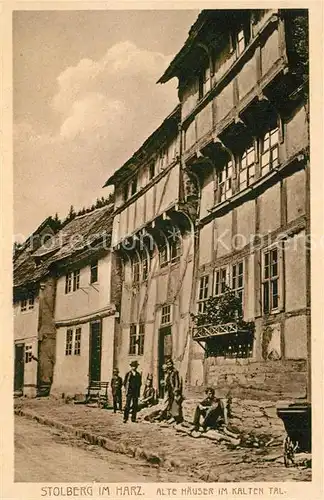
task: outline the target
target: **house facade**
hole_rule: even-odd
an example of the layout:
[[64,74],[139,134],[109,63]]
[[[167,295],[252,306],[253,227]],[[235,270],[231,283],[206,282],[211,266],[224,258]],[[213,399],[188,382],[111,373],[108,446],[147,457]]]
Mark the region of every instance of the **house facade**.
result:
[[192,387],[208,383],[236,393],[262,394],[266,397],[288,395],[305,397],[307,381],[310,391],[310,260],[309,237],[310,231],[309,166],[308,60],[307,11],[289,10],[231,10],[203,11],[190,31],[187,41],[160,79],[162,84],[175,76],[179,80],[181,162],[183,171],[196,181],[198,200],[196,227],[198,240],[193,281],[195,292],[195,312],[204,313],[209,296],[220,297],[229,286],[241,300],[245,320],[253,322],[255,327],[254,336],[231,325],[202,325],[192,324],[188,385]]
[[58,233],[57,238],[61,243],[53,259],[52,271],[56,278],[56,293],[54,317],[56,331],[55,364],[51,393],[58,396],[65,395],[85,394],[91,381],[109,381],[112,375],[114,356],[115,326],[116,322],[115,308],[111,300],[112,284],[110,241],[111,231],[111,206],[106,206],[75,218]]
[[194,253],[194,233],[191,215],[190,193],[187,187],[187,177],[182,173],[180,143],[178,129],[181,110],[177,107],[129,160],[108,179],[106,185],[115,185],[115,203],[113,219],[112,245],[122,276],[122,285],[116,305],[120,312],[120,330],[116,346],[117,363],[121,373],[126,373],[132,360],[138,360],[144,378],[148,373],[152,373],[157,387],[162,377],[162,365],[172,356],[184,378],[186,375],[189,359],[190,334],[189,329],[192,294],[193,259]]
[[38,333],[42,327],[42,323],[45,289],[52,290],[51,283],[47,283],[46,272],[46,265],[37,267],[33,258],[33,253],[49,238],[53,237],[54,231],[51,221],[47,218],[36,231],[32,234],[21,248],[15,252],[13,263],[13,315],[14,337],[14,392],[18,395],[32,397],[36,396],[39,387],[46,376],[39,362],[39,348],[42,343]]

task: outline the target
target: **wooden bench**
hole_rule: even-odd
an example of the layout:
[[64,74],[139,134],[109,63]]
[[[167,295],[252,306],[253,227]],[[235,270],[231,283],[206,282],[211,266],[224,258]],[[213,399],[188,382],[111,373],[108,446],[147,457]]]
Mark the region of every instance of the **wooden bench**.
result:
[[108,392],[109,382],[96,381],[92,381],[87,389],[87,393],[86,402],[89,403],[97,403],[99,408],[108,408]]

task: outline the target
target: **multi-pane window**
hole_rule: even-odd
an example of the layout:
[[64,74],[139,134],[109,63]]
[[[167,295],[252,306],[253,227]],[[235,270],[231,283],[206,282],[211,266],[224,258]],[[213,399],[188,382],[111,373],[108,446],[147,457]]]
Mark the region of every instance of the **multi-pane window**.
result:
[[203,69],[199,75],[199,99],[201,99],[210,89],[210,66],[205,66],[207,67]]
[[261,143],[261,175],[264,175],[279,165],[279,131],[278,127],[268,131],[264,136]]
[[175,261],[179,260],[181,253],[181,235],[180,231],[174,228],[174,229],[169,231],[169,237],[168,237],[170,252],[170,258],[171,262],[175,262]]
[[242,190],[249,186],[254,182],[255,178],[256,153],[254,145],[253,144],[252,146],[246,149],[241,157],[240,161],[239,184],[239,189]]
[[129,355],[142,355],[144,354],[144,350],[145,328],[145,324],[141,324],[137,325],[133,324],[131,325],[130,326],[130,332],[129,351]]
[[233,167],[233,163],[230,159],[220,170],[217,175],[218,181],[219,203],[224,201],[232,196],[232,183]]
[[244,278],[243,263],[242,261],[232,265],[231,287],[232,289],[240,300],[243,308],[243,300]]
[[239,30],[236,35],[236,52],[237,56],[238,56],[243,53],[244,49],[245,49],[246,43],[244,30],[243,28]]
[[20,304],[20,308],[21,312],[27,312],[25,311],[34,309],[34,296],[30,296],[29,298],[25,299],[22,300]]
[[80,270],[75,270],[73,274],[73,291],[77,291],[75,290],[79,289],[80,283]]
[[65,354],[66,355],[72,355],[73,341],[73,329],[67,329],[66,334]]
[[31,362],[33,358],[32,351],[32,345],[25,345],[25,363],[27,363]]
[[81,328],[76,328],[75,332],[74,347],[74,355],[80,355],[81,349]]
[[146,281],[148,277],[149,269],[149,264],[148,255],[145,249],[143,249],[141,253],[141,264],[142,276],[141,276],[143,281]]
[[171,323],[171,305],[166,305],[162,307],[161,320],[161,325],[166,325]]
[[145,331],[145,326],[144,324],[140,324],[138,327],[138,337],[137,341],[138,349],[138,355],[143,355],[144,353],[144,349]]
[[73,354],[76,355],[80,355],[81,351],[81,327],[77,327],[76,329],[70,328],[68,328],[66,332],[65,353],[66,356],[69,356]]
[[219,296],[221,295],[225,292],[227,283],[227,269],[225,268],[221,268],[214,271],[214,294],[215,296]]
[[206,275],[200,278],[199,286],[198,303],[198,312],[200,313],[204,313],[205,311],[206,302],[208,298],[209,294],[209,277],[210,276]]
[[90,283],[94,283],[98,281],[98,261],[94,261],[96,262],[91,263],[90,270]]
[[263,312],[266,314],[278,309],[279,305],[279,252],[277,247],[269,250],[264,253],[262,282],[263,286]]
[[167,265],[168,263],[168,250],[167,243],[168,242],[164,241],[163,242],[159,247],[159,253],[160,263],[160,267],[163,267]]
[[132,280],[135,285],[139,283],[140,273],[140,263],[137,257],[136,256],[133,258],[132,265]]
[[132,324],[131,326],[130,324],[130,329],[129,348],[129,353],[130,355],[134,355],[136,354],[137,338],[136,325]]
[[72,291],[72,287],[73,273],[72,274],[71,272],[66,275],[65,290],[65,294],[66,294]]

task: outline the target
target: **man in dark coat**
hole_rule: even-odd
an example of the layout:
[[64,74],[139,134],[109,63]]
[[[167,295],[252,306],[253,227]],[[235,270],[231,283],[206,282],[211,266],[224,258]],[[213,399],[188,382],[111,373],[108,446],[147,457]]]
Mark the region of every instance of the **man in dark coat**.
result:
[[136,422],[136,416],[138,409],[138,401],[140,394],[140,390],[142,381],[141,378],[141,374],[137,371],[138,365],[138,361],[133,361],[130,363],[131,369],[125,376],[124,382],[126,397],[126,402],[124,410],[124,423],[128,422],[129,413],[132,408],[132,413],[131,418],[132,422]]
[[[197,405],[194,416],[193,423],[193,427],[192,431],[198,431],[201,424],[205,432],[209,428],[216,428],[220,424],[228,425],[227,407],[223,400],[219,398],[215,397],[215,390],[209,386],[205,391],[206,397],[201,403]],[[203,421],[201,423],[201,417],[203,417]]]
[[115,414],[118,406],[119,411],[122,411],[122,379],[119,375],[119,371],[118,368],[114,368],[113,372],[113,376],[111,380],[111,386],[113,401],[113,408]]

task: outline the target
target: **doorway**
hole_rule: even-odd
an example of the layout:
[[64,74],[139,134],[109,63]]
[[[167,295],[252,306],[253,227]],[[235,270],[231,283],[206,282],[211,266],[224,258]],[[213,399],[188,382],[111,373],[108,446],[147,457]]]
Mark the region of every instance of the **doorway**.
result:
[[15,362],[14,371],[14,391],[23,391],[24,383],[24,347],[25,347],[23,343],[19,344],[15,344],[15,359],[14,364]]
[[101,352],[102,342],[101,321],[98,321],[90,323],[90,342],[89,365],[89,382],[97,381],[101,381]]
[[161,383],[164,378],[163,366],[167,361],[168,359],[172,359],[172,343],[171,326],[167,326],[159,329],[159,346],[158,365],[159,387],[159,394],[161,398],[164,397],[164,387]]

